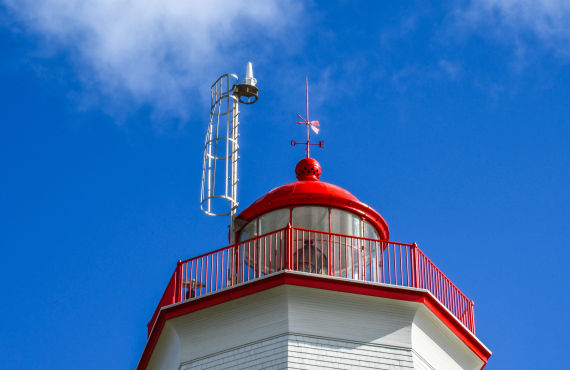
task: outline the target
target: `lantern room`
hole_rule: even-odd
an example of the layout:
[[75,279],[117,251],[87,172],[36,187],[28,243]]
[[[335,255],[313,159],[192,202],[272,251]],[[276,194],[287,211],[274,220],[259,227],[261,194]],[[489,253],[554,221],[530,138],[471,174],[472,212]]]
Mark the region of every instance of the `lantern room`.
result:
[[[289,258],[300,271],[329,274],[335,276],[350,276],[355,277],[363,273],[373,273],[370,265],[376,262],[373,257],[382,246],[378,243],[363,243],[363,241],[388,240],[389,232],[388,225],[379,213],[359,200],[348,191],[335,185],[320,181],[322,170],[320,164],[313,158],[303,158],[294,169],[298,181],[275,188],[255,202],[238,215],[236,224],[241,226],[236,233],[235,237],[238,242],[256,241],[246,246],[245,264],[250,268],[262,271],[266,274],[278,271],[280,266],[285,265],[287,256],[282,252],[285,243],[277,238],[264,240],[263,236],[271,234],[288,226],[295,228],[294,243],[298,247]],[[265,245],[259,246],[259,237]]]

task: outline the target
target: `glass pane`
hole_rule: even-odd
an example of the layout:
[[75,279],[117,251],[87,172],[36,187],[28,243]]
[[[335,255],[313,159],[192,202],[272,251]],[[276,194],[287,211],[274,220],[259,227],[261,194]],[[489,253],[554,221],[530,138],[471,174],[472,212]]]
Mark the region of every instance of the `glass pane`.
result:
[[376,230],[375,229],[369,222],[365,221],[364,227],[365,229],[365,237],[371,239],[379,239],[379,236]]
[[357,236],[362,236],[362,226],[360,217],[348,212],[342,210],[336,209],[331,209],[331,232],[344,235]]
[[323,231],[328,231],[329,227],[329,218],[328,220],[329,210],[325,207],[306,206],[304,207],[297,207],[293,209],[292,226],[307,229]]
[[272,233],[260,239],[256,251],[256,260],[259,263],[262,274],[268,274],[280,270],[284,268],[285,254],[284,244],[285,238],[285,231],[271,233],[284,228],[288,225],[290,218],[290,212],[289,208],[275,210],[259,217],[259,231],[261,235]]
[[259,225],[260,235],[261,235],[286,227],[289,222],[290,216],[290,211],[287,207],[286,209],[280,209],[273,211],[261,216],[259,220]]
[[380,259],[378,255],[380,243],[377,241],[379,239],[379,235],[374,227],[369,222],[365,221],[364,226],[365,237],[373,240],[369,240],[363,241],[364,249],[365,255],[364,253],[365,277],[369,280],[379,282],[378,274],[382,267],[380,263]]
[[240,241],[248,240],[257,236],[257,219],[255,219],[251,221],[241,230],[239,240]]

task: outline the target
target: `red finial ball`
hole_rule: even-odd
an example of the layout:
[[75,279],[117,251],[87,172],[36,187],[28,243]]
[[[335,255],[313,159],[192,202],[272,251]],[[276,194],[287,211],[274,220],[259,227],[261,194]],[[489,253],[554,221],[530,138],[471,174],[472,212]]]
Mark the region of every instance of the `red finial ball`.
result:
[[296,164],[295,172],[296,176],[299,181],[318,181],[321,175],[322,171],[319,162],[312,158],[304,158]]

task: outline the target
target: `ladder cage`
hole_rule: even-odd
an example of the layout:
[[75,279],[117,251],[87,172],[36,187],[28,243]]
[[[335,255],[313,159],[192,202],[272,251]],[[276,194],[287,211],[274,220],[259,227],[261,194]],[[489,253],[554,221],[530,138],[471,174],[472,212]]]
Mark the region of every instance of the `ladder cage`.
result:
[[200,204],[202,211],[209,215],[220,216],[234,216],[238,205],[237,198],[237,173],[238,155],[239,99],[234,93],[234,86],[239,78],[233,74],[224,74],[211,86],[211,97],[210,118],[205,140]]

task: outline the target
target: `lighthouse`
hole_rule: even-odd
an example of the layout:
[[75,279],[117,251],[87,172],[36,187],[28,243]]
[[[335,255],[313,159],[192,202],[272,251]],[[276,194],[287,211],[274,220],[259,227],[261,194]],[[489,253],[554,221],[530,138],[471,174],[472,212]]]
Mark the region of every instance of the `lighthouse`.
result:
[[217,156],[208,151],[208,143],[221,141],[211,135],[206,141],[201,207],[211,214],[209,199],[216,199],[211,181],[216,160],[224,160],[230,170],[226,196],[230,206],[231,225],[229,246],[212,246],[212,252],[177,262],[163,294],[148,324],[148,339],[137,369],[370,369],[482,369],[492,353],[476,336],[474,304],[437,266],[417,244],[391,241],[388,224],[380,213],[347,190],[321,179],[324,171],[320,163],[309,154],[311,145],[323,146],[322,142],[312,143],[309,132],[318,132],[319,122],[309,120],[307,83],[307,113],[298,123],[306,126],[306,141],[291,143],[305,145],[305,155],[295,167],[293,181],[273,189],[238,213],[234,186],[236,182],[237,162],[237,105],[243,103],[242,91],[257,99],[257,88],[252,89],[253,74],[249,64],[242,87],[228,87],[211,104],[230,98],[227,125],[236,131],[236,141],[228,140],[228,152],[235,156]]

